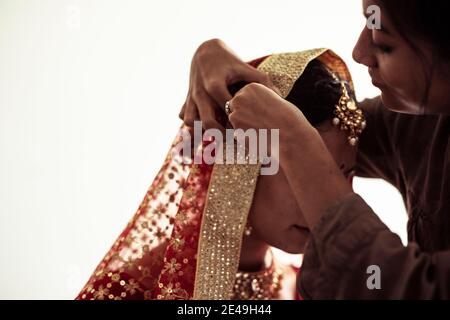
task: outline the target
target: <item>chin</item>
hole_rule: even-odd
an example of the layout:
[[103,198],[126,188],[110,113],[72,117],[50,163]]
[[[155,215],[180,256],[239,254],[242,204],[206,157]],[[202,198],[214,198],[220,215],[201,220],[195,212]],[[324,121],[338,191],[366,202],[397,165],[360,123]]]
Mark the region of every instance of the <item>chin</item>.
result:
[[409,103],[404,101],[404,100],[396,98],[393,94],[385,91],[387,90],[382,90],[381,97],[382,102],[385,107],[392,111],[400,113],[416,115],[421,114],[420,107],[417,103]]
[[306,242],[291,242],[287,239],[285,237],[282,239],[271,239],[275,241],[267,241],[266,243],[270,246],[289,254],[302,254],[304,251],[304,249]]
[[294,246],[290,245],[285,247],[286,248],[277,248],[289,254],[303,254],[305,249],[306,243],[305,243],[298,246]]
[[300,254],[304,253],[305,247],[311,233],[305,228],[301,228],[294,226],[287,230],[284,234],[283,240],[280,245],[273,245],[283,251],[290,254]]

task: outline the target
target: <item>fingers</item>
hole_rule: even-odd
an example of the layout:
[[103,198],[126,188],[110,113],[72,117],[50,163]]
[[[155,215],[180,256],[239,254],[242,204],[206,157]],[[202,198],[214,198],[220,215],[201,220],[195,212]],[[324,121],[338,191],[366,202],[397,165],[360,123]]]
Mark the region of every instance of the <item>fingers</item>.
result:
[[185,102],[182,107],[180,112],[178,116],[179,116],[180,119],[184,121],[184,118],[186,106],[187,102]]
[[[199,91],[194,94],[189,94],[179,114],[179,116],[183,121],[186,126],[190,127],[194,127],[194,122],[201,120],[203,128],[206,129],[215,128],[220,130],[224,130],[222,123],[226,123],[226,116],[223,110],[220,110],[217,105],[216,101],[211,98],[208,94],[203,91]],[[231,94],[230,97],[231,100]]]
[[202,122],[202,125],[205,130],[213,128],[221,130],[222,132],[226,132],[224,128],[219,122],[216,117],[215,106],[215,101],[207,94],[203,90],[194,94],[194,98],[197,104],[197,110],[199,115]]
[[215,106],[220,106],[221,110],[224,110],[224,106],[226,102],[227,101],[231,100],[232,96],[229,91],[227,86],[225,82],[221,82],[216,80],[208,81],[205,85],[205,89],[208,95],[214,103]]
[[190,87],[192,86],[189,86],[189,90],[185,101],[181,109],[179,114],[179,118],[184,121],[185,119],[185,115],[186,109],[187,109],[190,102],[190,100],[191,96],[189,92],[190,92]]
[[185,103],[186,108],[185,109],[183,120],[185,124],[189,127],[194,127],[194,122],[198,120],[199,120],[199,116],[197,108],[197,105],[191,100],[190,100]]

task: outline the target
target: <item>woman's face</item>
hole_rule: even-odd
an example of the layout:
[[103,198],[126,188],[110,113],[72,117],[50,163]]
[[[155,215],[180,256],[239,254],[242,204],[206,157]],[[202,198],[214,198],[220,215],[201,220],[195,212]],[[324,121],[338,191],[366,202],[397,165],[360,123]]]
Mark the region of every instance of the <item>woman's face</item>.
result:
[[[281,168],[276,175],[259,176],[252,205],[249,216],[249,223],[252,228],[252,236],[270,245],[289,253],[302,253],[309,235],[309,231],[305,220],[301,211],[298,206],[288,181]],[[331,121],[316,127],[325,143],[328,149],[345,176],[348,177],[350,183],[353,176],[356,154],[355,148],[350,146],[348,142],[346,132],[340,130],[332,125]]]
[[[450,82],[444,71],[438,68],[427,80],[426,72],[430,72],[431,68],[425,69],[427,64],[432,65],[432,48],[422,41],[411,39],[416,47],[424,54],[421,58],[417,53],[397,31],[388,14],[384,14],[383,7],[380,0],[363,0],[363,9],[365,14],[368,6],[377,4],[381,10],[381,29],[370,29],[365,25],[363,29],[353,52],[353,57],[355,61],[367,66],[373,84],[381,90],[381,97],[384,105],[394,111],[413,114],[419,114],[423,111],[431,114],[450,113],[448,106],[450,102],[450,95],[448,89]],[[426,92],[427,83],[432,83],[429,89],[428,102],[423,110],[421,108]]]

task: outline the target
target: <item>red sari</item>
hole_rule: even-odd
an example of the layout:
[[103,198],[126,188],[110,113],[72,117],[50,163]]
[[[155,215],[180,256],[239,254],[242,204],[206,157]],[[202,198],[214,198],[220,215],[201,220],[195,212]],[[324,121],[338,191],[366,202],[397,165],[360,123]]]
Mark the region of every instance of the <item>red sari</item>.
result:
[[[194,155],[184,155],[179,152],[180,143],[189,131],[187,127],[182,127],[170,149],[161,169],[146,194],[136,213],[98,266],[89,280],[76,299],[103,299],[107,300],[138,299],[227,299],[231,297],[238,265],[243,234],[261,164],[226,165],[220,164],[209,165],[205,163],[193,164],[194,156],[213,142],[209,141],[193,147]],[[273,82],[280,90],[283,97],[287,96],[308,63],[317,58],[342,78],[352,83],[350,76],[343,61],[328,49],[316,49],[302,52],[286,54],[277,54],[255,60],[251,64],[269,75]]]

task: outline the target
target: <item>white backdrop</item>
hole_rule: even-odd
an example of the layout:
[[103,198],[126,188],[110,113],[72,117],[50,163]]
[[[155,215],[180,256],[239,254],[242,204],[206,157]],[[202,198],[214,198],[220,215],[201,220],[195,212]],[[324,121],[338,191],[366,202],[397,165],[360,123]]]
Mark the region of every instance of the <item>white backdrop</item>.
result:
[[[324,46],[332,48],[347,61],[353,74],[359,99],[376,95],[378,90],[371,86],[366,70],[352,61],[351,50],[364,23],[360,1],[343,0],[223,1],[199,0],[186,1],[52,0],[0,0],[0,299],[72,299],[77,293],[137,208],[162,161],[180,122],[177,116],[187,90],[190,58],[201,41],[215,37],[223,39],[244,59],[251,59],[274,52],[291,51]],[[389,226],[405,240],[406,215],[399,194],[387,183],[357,179],[354,186]]]

